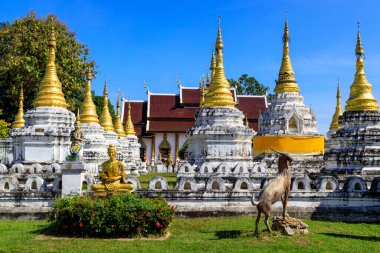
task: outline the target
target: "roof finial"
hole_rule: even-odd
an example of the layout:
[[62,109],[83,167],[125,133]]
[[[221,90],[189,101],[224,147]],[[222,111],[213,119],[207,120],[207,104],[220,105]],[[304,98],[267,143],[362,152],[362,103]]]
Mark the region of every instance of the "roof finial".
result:
[[80,109],[81,113],[80,112],[81,118],[81,122],[83,123],[87,123],[91,124],[92,123],[97,124],[99,123],[99,119],[96,111],[96,107],[92,99],[91,84],[91,82],[93,78],[92,73],[90,69],[88,69],[86,75],[87,80],[84,99]]
[[179,78],[177,74],[176,77],[176,79],[175,80],[178,85],[179,90],[182,86]]
[[222,34],[220,24],[220,16],[218,22],[218,30],[215,48],[216,54],[216,64],[214,76],[213,75],[211,81],[209,90],[206,95],[205,100],[203,107],[213,107],[217,106],[226,107],[234,107],[235,105],[230,89],[230,85],[226,78],[224,70],[223,61],[223,47]]
[[128,136],[135,136],[136,132],[135,132],[133,123],[131,117],[131,108],[130,101],[128,101],[128,106],[127,119],[125,125],[125,134]]
[[100,124],[103,128],[105,132],[114,132],[114,126],[113,126],[111,114],[110,115],[108,104],[108,94],[107,81],[105,81],[104,88],[104,92],[103,107],[102,114],[100,118]]
[[143,85],[145,86],[143,86],[146,91],[147,96],[150,92],[149,87],[147,85],[145,80],[144,79],[144,84]]
[[336,130],[340,128],[339,121],[339,116],[343,115],[342,114],[341,103],[340,84],[340,80],[338,78],[337,92],[336,99],[337,99],[336,103],[336,107],[335,112],[333,116],[332,121],[330,125],[330,130]]
[[[356,62],[356,71],[355,75],[354,80],[350,87],[350,94],[349,98],[346,103],[345,111],[363,111],[361,110],[370,111],[375,111],[379,110],[379,105],[378,107],[377,101],[373,94],[372,89],[372,85],[368,81],[364,69],[364,48],[361,41],[360,31],[358,31],[357,37],[357,41],[355,51],[357,59]],[[358,26],[359,29],[359,23]]]
[[21,83],[20,87],[19,100],[19,105],[18,112],[13,123],[12,124],[12,128],[21,128],[25,126],[25,121],[23,118],[24,114],[23,107],[24,95],[23,90],[23,86]]
[[51,28],[50,35],[48,43],[49,50],[48,61],[44,78],[40,84],[40,88],[37,94],[37,96],[33,104],[34,107],[46,107],[44,106],[53,107],[59,107],[67,109],[68,106],[65,100],[64,95],[62,91],[62,86],[57,75],[56,67],[55,62],[56,36],[53,23],[53,17],[50,22]]
[[120,104],[121,94],[120,89],[118,92],[117,103],[116,105],[117,109],[115,121],[114,128],[116,133],[119,137],[123,137],[127,136],[125,134],[121,120],[120,109]]
[[282,61],[279,73],[278,81],[276,82],[276,86],[274,90],[276,93],[293,92],[297,93],[299,92],[299,88],[296,81],[294,71],[291,63],[289,51],[289,44],[290,38],[287,18],[286,17],[284,29],[284,33],[282,38],[283,42],[283,52]]

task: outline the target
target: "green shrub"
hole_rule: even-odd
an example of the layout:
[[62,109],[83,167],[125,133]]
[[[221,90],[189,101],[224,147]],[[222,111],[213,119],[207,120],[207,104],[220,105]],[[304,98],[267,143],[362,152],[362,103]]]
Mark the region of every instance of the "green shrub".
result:
[[93,237],[127,237],[159,235],[163,235],[172,221],[174,216],[175,208],[171,206],[162,198],[151,199],[145,198],[140,198],[133,195],[117,195],[106,197],[94,197],[80,196],[69,198],[56,199],[50,216],[51,230],[54,234],[70,236]]

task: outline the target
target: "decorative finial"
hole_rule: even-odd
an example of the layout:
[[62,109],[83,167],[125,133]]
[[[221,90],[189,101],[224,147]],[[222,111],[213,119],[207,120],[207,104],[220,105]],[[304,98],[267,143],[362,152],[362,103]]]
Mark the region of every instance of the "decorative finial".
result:
[[135,136],[136,132],[135,132],[133,123],[131,117],[131,108],[130,101],[128,101],[128,108],[127,119],[125,125],[125,134],[128,136]]
[[178,85],[179,90],[182,86],[180,81],[178,77],[178,75],[177,75],[175,80]]
[[364,69],[364,48],[362,44],[361,39],[360,33],[358,30],[356,47],[355,52],[357,57],[356,64],[356,71],[355,75],[354,80],[350,87],[350,94],[349,98],[346,103],[345,111],[375,111],[380,110],[376,99],[373,94],[372,89],[372,85],[368,81]]
[[92,74],[91,69],[87,69],[86,75],[87,81],[85,90],[85,94],[83,102],[81,106],[80,112],[81,121],[82,123],[91,124],[97,124],[99,123],[99,119],[97,114],[96,107],[94,103],[92,98],[91,85],[91,81],[93,77]]
[[12,128],[21,128],[25,126],[25,121],[23,118],[24,114],[23,107],[24,95],[23,90],[23,86],[21,83],[20,87],[19,100],[19,105],[18,112],[13,123],[12,124]]
[[124,131],[123,126],[121,120],[120,107],[120,103],[121,93],[119,89],[118,94],[117,102],[116,106],[117,108],[115,122],[114,127],[116,134],[120,137],[125,137],[126,135]]
[[51,22],[51,30],[49,39],[48,44],[49,51],[48,60],[48,64],[47,64],[44,78],[41,83],[37,96],[33,104],[34,107],[59,107],[67,109],[68,106],[65,100],[64,95],[62,91],[62,85],[58,78],[56,68],[55,62],[56,36],[52,20]]
[[143,87],[145,88],[147,96],[150,92],[149,87],[147,85],[145,79],[144,81],[144,86]]
[[330,125],[330,130],[334,130],[334,131],[339,129],[340,128],[339,121],[339,116],[341,116],[342,115],[341,102],[340,86],[340,82],[338,78],[337,92],[336,97],[337,100],[336,105],[335,112],[333,116],[332,121]]
[[103,108],[101,117],[100,118],[100,124],[103,128],[105,132],[114,132],[114,126],[113,126],[111,114],[110,115],[108,104],[108,92],[107,83],[105,80],[104,91]]
[[297,83],[295,77],[294,71],[291,63],[289,51],[289,44],[290,38],[287,18],[286,17],[284,28],[284,33],[282,38],[283,42],[283,52],[282,61],[279,73],[278,81],[276,81],[276,86],[274,90],[276,94],[277,93],[292,92],[297,93],[299,92],[299,88]]
[[222,33],[220,25],[220,17],[218,23],[218,30],[215,48],[216,54],[216,63],[215,72],[212,78],[210,85],[209,90],[206,95],[203,107],[236,107],[230,90],[230,85],[226,78],[224,70],[223,61],[223,48]]

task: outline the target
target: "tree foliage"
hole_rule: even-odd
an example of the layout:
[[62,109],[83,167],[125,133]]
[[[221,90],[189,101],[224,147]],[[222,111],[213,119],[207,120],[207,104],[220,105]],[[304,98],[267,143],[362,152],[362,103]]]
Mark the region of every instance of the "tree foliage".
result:
[[85,73],[87,68],[93,69],[95,65],[95,61],[87,61],[89,54],[89,50],[87,46],[78,42],[74,33],[68,30],[68,28],[53,15],[49,15],[45,18],[37,18],[34,12],[30,12],[26,17],[16,20],[12,22],[0,23],[0,107],[4,113],[3,118],[9,122],[13,121],[18,109],[18,101],[20,85],[24,84],[24,110],[30,109],[38,91],[38,88],[44,76],[46,67],[48,60],[48,41],[51,26],[54,26],[57,36],[56,64],[58,76],[62,84],[64,94],[70,110],[74,111],[80,104],[83,99],[83,87],[85,83]]
[[228,79],[229,83],[230,83],[231,87],[236,87],[236,91],[238,95],[264,95],[268,92],[270,88],[269,87],[264,85],[259,82],[253,77],[249,77],[248,74],[242,74],[238,79],[237,81],[233,79]]
[[[98,117],[100,117],[102,113],[103,109],[104,96],[95,96],[93,92],[93,101],[96,107],[96,109]],[[116,116],[114,107],[110,101],[109,99],[108,101],[108,105],[109,111],[111,115],[113,121],[114,123],[115,119]]]
[[[12,124],[8,123],[2,119],[0,119],[0,139],[7,138],[9,137],[9,132],[11,125]],[[0,117],[1,117],[3,113],[1,109],[0,110]]]

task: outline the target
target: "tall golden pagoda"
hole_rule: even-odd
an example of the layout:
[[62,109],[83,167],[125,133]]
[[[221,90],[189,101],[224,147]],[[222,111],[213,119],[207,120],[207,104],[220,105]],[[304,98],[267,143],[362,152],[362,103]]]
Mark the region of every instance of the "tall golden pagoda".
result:
[[83,123],[93,123],[97,124],[99,123],[99,119],[96,111],[96,107],[92,99],[91,89],[91,85],[92,75],[91,71],[89,70],[86,75],[87,80],[84,100],[81,107],[81,111],[80,115],[82,124]]
[[118,97],[117,104],[117,111],[114,127],[116,134],[120,137],[125,137],[126,135],[124,131],[123,126],[121,121],[120,110],[120,100]]
[[131,109],[130,102],[128,102],[128,109],[127,118],[125,124],[125,132],[126,136],[135,136],[136,132],[135,132],[133,123],[131,117]]
[[20,128],[24,127],[25,123],[25,121],[23,117],[24,116],[23,105],[23,99],[24,101],[23,95],[24,97],[23,90],[23,86],[21,83],[19,98],[19,107],[18,112],[13,123],[12,124],[12,128]]
[[100,124],[103,128],[105,132],[114,132],[114,126],[113,128],[112,118],[109,111],[108,104],[108,93],[107,82],[105,82],[104,88],[104,92],[103,107],[102,114],[100,118]]
[[338,124],[339,116],[343,115],[342,114],[341,104],[341,100],[340,85],[338,80],[337,94],[336,97],[337,100],[335,112],[333,116],[332,121],[330,125],[330,130],[338,130],[340,127],[339,122]]
[[379,110],[379,107],[377,101],[374,96],[372,90],[372,85],[368,81],[365,74],[364,69],[364,49],[362,44],[361,39],[359,28],[359,22],[358,24],[357,42],[355,51],[357,59],[356,64],[356,71],[355,75],[354,80],[350,87],[350,94],[349,98],[346,103],[345,111],[375,111]]
[[283,39],[283,52],[282,61],[277,82],[274,91],[275,93],[292,92],[298,93],[299,92],[299,88],[296,81],[294,71],[291,62],[289,52],[289,43],[290,37],[288,27],[288,22],[286,18]]
[[230,85],[226,78],[224,70],[223,61],[223,47],[222,34],[220,24],[220,17],[218,20],[218,30],[215,49],[216,53],[216,63],[215,72],[212,77],[210,85],[209,90],[206,95],[203,107],[235,107],[235,104],[232,95],[230,91]]
[[67,109],[68,106],[65,100],[64,95],[62,91],[62,85],[59,80],[57,75],[55,61],[56,38],[56,34],[52,25],[51,33],[48,44],[49,50],[48,64],[47,64],[44,78],[40,84],[39,91],[35,100],[33,104],[34,107],[59,107]]

